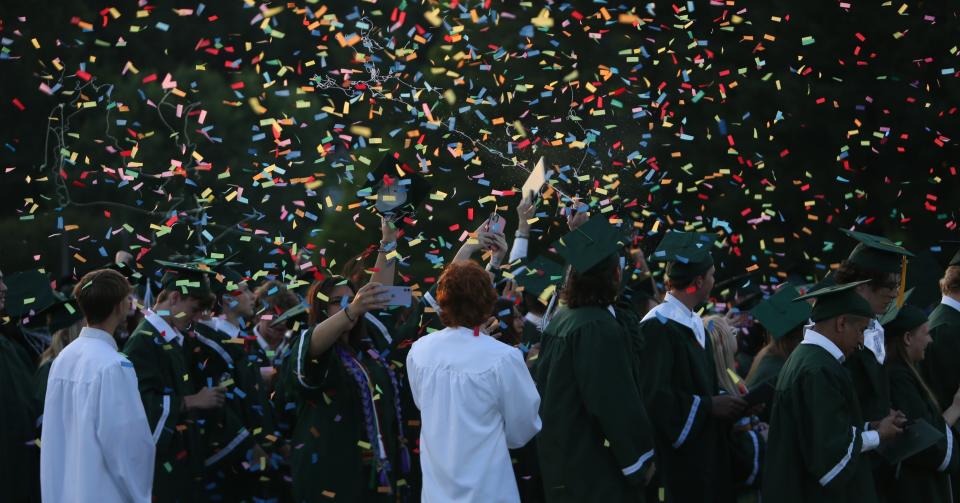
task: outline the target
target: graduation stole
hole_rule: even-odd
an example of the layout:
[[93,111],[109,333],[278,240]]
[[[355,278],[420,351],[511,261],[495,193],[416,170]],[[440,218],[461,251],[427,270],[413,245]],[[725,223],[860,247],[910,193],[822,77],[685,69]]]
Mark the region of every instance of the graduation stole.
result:
[[[376,471],[381,487],[389,488],[390,484],[388,475],[392,468],[387,457],[386,449],[382,442],[382,434],[373,397],[374,384],[361,363],[339,343],[336,347],[336,353],[348,372],[356,383],[360,394],[367,435],[376,460]],[[395,374],[382,355],[375,351],[369,349],[368,353],[384,367],[390,377],[394,390],[394,405],[397,422],[400,450],[401,469],[404,474],[409,473],[410,467],[410,458],[406,446],[406,442],[403,432],[402,412],[400,402],[400,391],[399,382]]]

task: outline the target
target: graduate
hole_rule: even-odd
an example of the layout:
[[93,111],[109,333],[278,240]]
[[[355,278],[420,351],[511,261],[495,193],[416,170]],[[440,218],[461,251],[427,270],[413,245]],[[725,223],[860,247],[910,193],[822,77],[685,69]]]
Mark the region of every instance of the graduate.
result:
[[670,231],[663,239],[651,259],[658,262],[666,262],[665,277],[666,295],[664,301],[645,315],[639,327],[645,345],[641,353],[641,388],[648,413],[656,431],[658,478],[667,502],[728,502],[734,498],[734,481],[730,459],[729,433],[735,421],[747,414],[747,403],[740,397],[720,392],[714,360],[714,347],[695,308],[706,300],[714,285],[714,263],[710,252],[715,240],[715,235]]
[[849,356],[844,362],[851,374],[864,417],[867,421],[875,421],[887,415],[890,409],[888,379],[883,365],[886,357],[883,329],[877,318],[885,313],[893,301],[902,294],[901,285],[904,279],[901,273],[905,270],[907,258],[914,255],[884,237],[844,230],[845,234],[857,240],[858,244],[836,272],[835,279],[838,284],[870,280],[858,287],[858,291],[872,306],[874,315],[864,333],[864,345]]
[[[927,356],[920,364],[922,375],[942,408],[951,403],[954,394],[960,385],[960,319],[960,250],[951,259],[940,283],[942,295],[941,303],[936,306],[929,316],[929,330],[932,340],[927,352]],[[960,501],[960,473],[952,472],[952,482],[954,501]]]
[[399,398],[399,382],[392,364],[388,362],[363,321],[365,313],[385,308],[387,301],[384,286],[370,282],[355,293],[347,280],[338,276],[331,276],[311,286],[307,296],[310,300],[310,329],[297,339],[284,369],[283,390],[295,411],[291,444],[290,462],[292,470],[294,499],[297,503],[337,501],[395,501],[410,463],[407,443],[403,433],[403,414]]
[[136,374],[130,361],[118,351],[114,333],[129,312],[131,286],[120,272],[102,268],[86,274],[75,287],[74,295],[85,324],[78,338],[58,355],[51,366],[47,387],[41,457],[42,496],[45,501],[85,501],[150,503],[154,467],[154,441],[139,394]]
[[[747,388],[754,388],[765,383],[775,385],[779,373],[789,356],[802,340],[803,328],[809,320],[811,306],[805,302],[793,302],[801,293],[787,282],[779,287],[775,293],[756,306],[751,312],[752,316],[761,324],[768,334],[768,342],[757,354],[745,380]],[[760,416],[769,417],[769,409]]]
[[[27,363],[27,359],[18,344],[5,335],[0,337],[0,380],[3,384],[0,388],[0,403],[4,404],[0,410],[0,453],[0,482],[3,488],[3,496],[11,501],[31,503],[40,502],[39,467],[39,451],[35,445],[36,439],[35,423],[38,411],[36,400],[33,368]],[[0,271],[0,314],[6,315],[8,288]]]
[[259,307],[252,333],[255,338],[256,344],[252,346],[253,364],[257,367],[268,390],[272,390],[274,379],[290,351],[291,337],[288,336],[289,328],[284,323],[274,323],[283,313],[300,305],[300,300],[296,294],[279,281],[271,280],[258,287],[255,292],[256,302]]
[[123,351],[133,364],[137,375],[140,394],[146,413],[156,448],[156,457],[153,484],[153,499],[158,502],[182,502],[204,500],[200,486],[205,459],[200,437],[202,423],[198,422],[205,411],[222,408],[225,401],[224,389],[217,383],[196,382],[191,377],[184,348],[186,333],[212,300],[208,271],[189,264],[156,261],[164,269],[156,305],[145,313],[145,318],[126,342]]
[[620,321],[626,313],[614,309],[622,275],[619,253],[621,248],[620,232],[601,215],[582,223],[588,214],[580,213],[570,221],[571,231],[557,243],[557,249],[570,265],[560,296],[561,306],[544,331],[542,348],[535,370],[535,378],[542,402],[540,412],[544,427],[536,440],[546,501],[551,503],[592,501],[619,502],[644,502],[645,487],[654,472],[654,446],[653,433],[638,386],[635,340]]
[[446,328],[417,340],[407,355],[406,361],[412,394],[422,416],[420,444],[423,479],[422,500],[426,502],[520,502],[508,449],[522,447],[540,430],[541,422],[538,413],[540,399],[520,351],[483,331],[497,297],[487,272],[473,261],[455,261],[446,268],[438,283],[437,300],[441,308],[441,318]]
[[919,501],[931,503],[948,503],[953,501],[950,486],[950,475],[958,470],[960,455],[956,426],[960,413],[960,390],[956,390],[947,408],[942,408],[918,371],[918,365],[923,360],[931,342],[927,317],[921,309],[908,303],[899,308],[894,305],[881,320],[884,328],[887,359],[885,366],[888,372],[892,405],[913,421],[922,419],[942,434],[939,441],[921,452],[905,459],[897,466],[895,475],[887,486],[886,500],[892,503],[905,503]]
[[900,434],[907,418],[894,410],[869,430],[865,430],[865,421],[851,377],[842,362],[862,344],[864,331],[874,316],[874,308],[858,293],[864,281],[833,286],[810,292],[796,300],[815,299],[811,317],[814,326],[806,328],[803,341],[788,359],[778,378],[771,416],[762,486],[762,500],[781,503],[802,502],[856,502],[869,503],[878,501],[871,464],[866,454]]

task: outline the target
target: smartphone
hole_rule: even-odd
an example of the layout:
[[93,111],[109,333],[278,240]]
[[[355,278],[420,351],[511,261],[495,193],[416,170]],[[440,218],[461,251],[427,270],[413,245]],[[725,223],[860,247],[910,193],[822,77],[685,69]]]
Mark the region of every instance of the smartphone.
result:
[[501,218],[499,214],[495,213],[492,213],[489,222],[489,231],[492,233],[503,233],[506,223],[505,219]]
[[387,306],[400,306],[409,307],[412,299],[412,291],[410,286],[388,286],[385,293],[388,297]]

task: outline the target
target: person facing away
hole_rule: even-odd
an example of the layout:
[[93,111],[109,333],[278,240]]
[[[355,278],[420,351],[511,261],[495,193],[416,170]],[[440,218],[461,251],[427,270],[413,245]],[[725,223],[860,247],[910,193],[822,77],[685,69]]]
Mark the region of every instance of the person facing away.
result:
[[51,366],[46,393],[40,456],[42,497],[44,501],[150,502],[154,464],[154,443],[137,385],[137,377],[132,364],[118,349],[113,333],[124,320],[130,308],[130,286],[125,277],[116,271],[102,268],[86,274],[76,286],[74,293],[86,324],[81,330],[79,337],[60,352]]
[[943,412],[934,395],[918,371],[918,365],[923,360],[932,340],[926,315],[920,308],[907,304],[900,307],[892,307],[882,320],[886,345],[887,358],[885,364],[890,381],[891,404],[912,420],[922,419],[943,434],[937,442],[920,452],[903,460],[897,467],[896,475],[886,486],[886,500],[891,503],[905,503],[917,501],[928,503],[948,503],[952,501],[950,474],[957,472],[960,450],[955,445],[957,438],[955,426],[960,415],[960,390],[955,391],[950,404]]
[[562,238],[558,251],[570,265],[560,296],[561,308],[548,323],[543,335],[542,350],[535,368],[535,380],[543,398],[541,408],[543,429],[536,441],[546,501],[553,503],[565,502],[600,501],[611,503],[645,501],[644,491],[654,471],[654,444],[653,431],[640,393],[634,334],[629,330],[636,325],[636,317],[615,307],[622,278],[620,259],[620,232],[601,215],[579,225],[571,220],[571,232]]
[[767,453],[762,484],[763,501],[791,503],[796,502],[858,502],[869,503],[878,501],[869,452],[901,433],[906,417],[898,411],[892,411],[868,430],[850,374],[842,362],[862,344],[864,331],[874,316],[874,310],[868,301],[858,293],[863,281],[818,289],[796,299],[816,298],[811,315],[812,327],[807,329],[802,343],[789,357],[778,378],[768,434]]
[[420,443],[423,486],[421,498],[425,502],[462,502],[491,503],[520,501],[508,449],[522,447],[542,428],[538,412],[540,399],[520,351],[479,330],[492,312],[497,296],[487,272],[473,261],[455,261],[448,266],[439,280],[437,294],[441,319],[446,328],[422,337],[414,343],[406,359],[412,395],[421,413],[422,425]]

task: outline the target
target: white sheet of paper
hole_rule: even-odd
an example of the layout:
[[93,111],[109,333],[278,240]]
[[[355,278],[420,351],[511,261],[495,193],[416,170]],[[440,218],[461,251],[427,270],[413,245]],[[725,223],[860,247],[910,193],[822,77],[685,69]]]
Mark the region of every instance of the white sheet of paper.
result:
[[546,182],[546,174],[543,156],[537,162],[534,168],[530,173],[521,190],[522,197],[527,198],[532,191],[537,196]]

